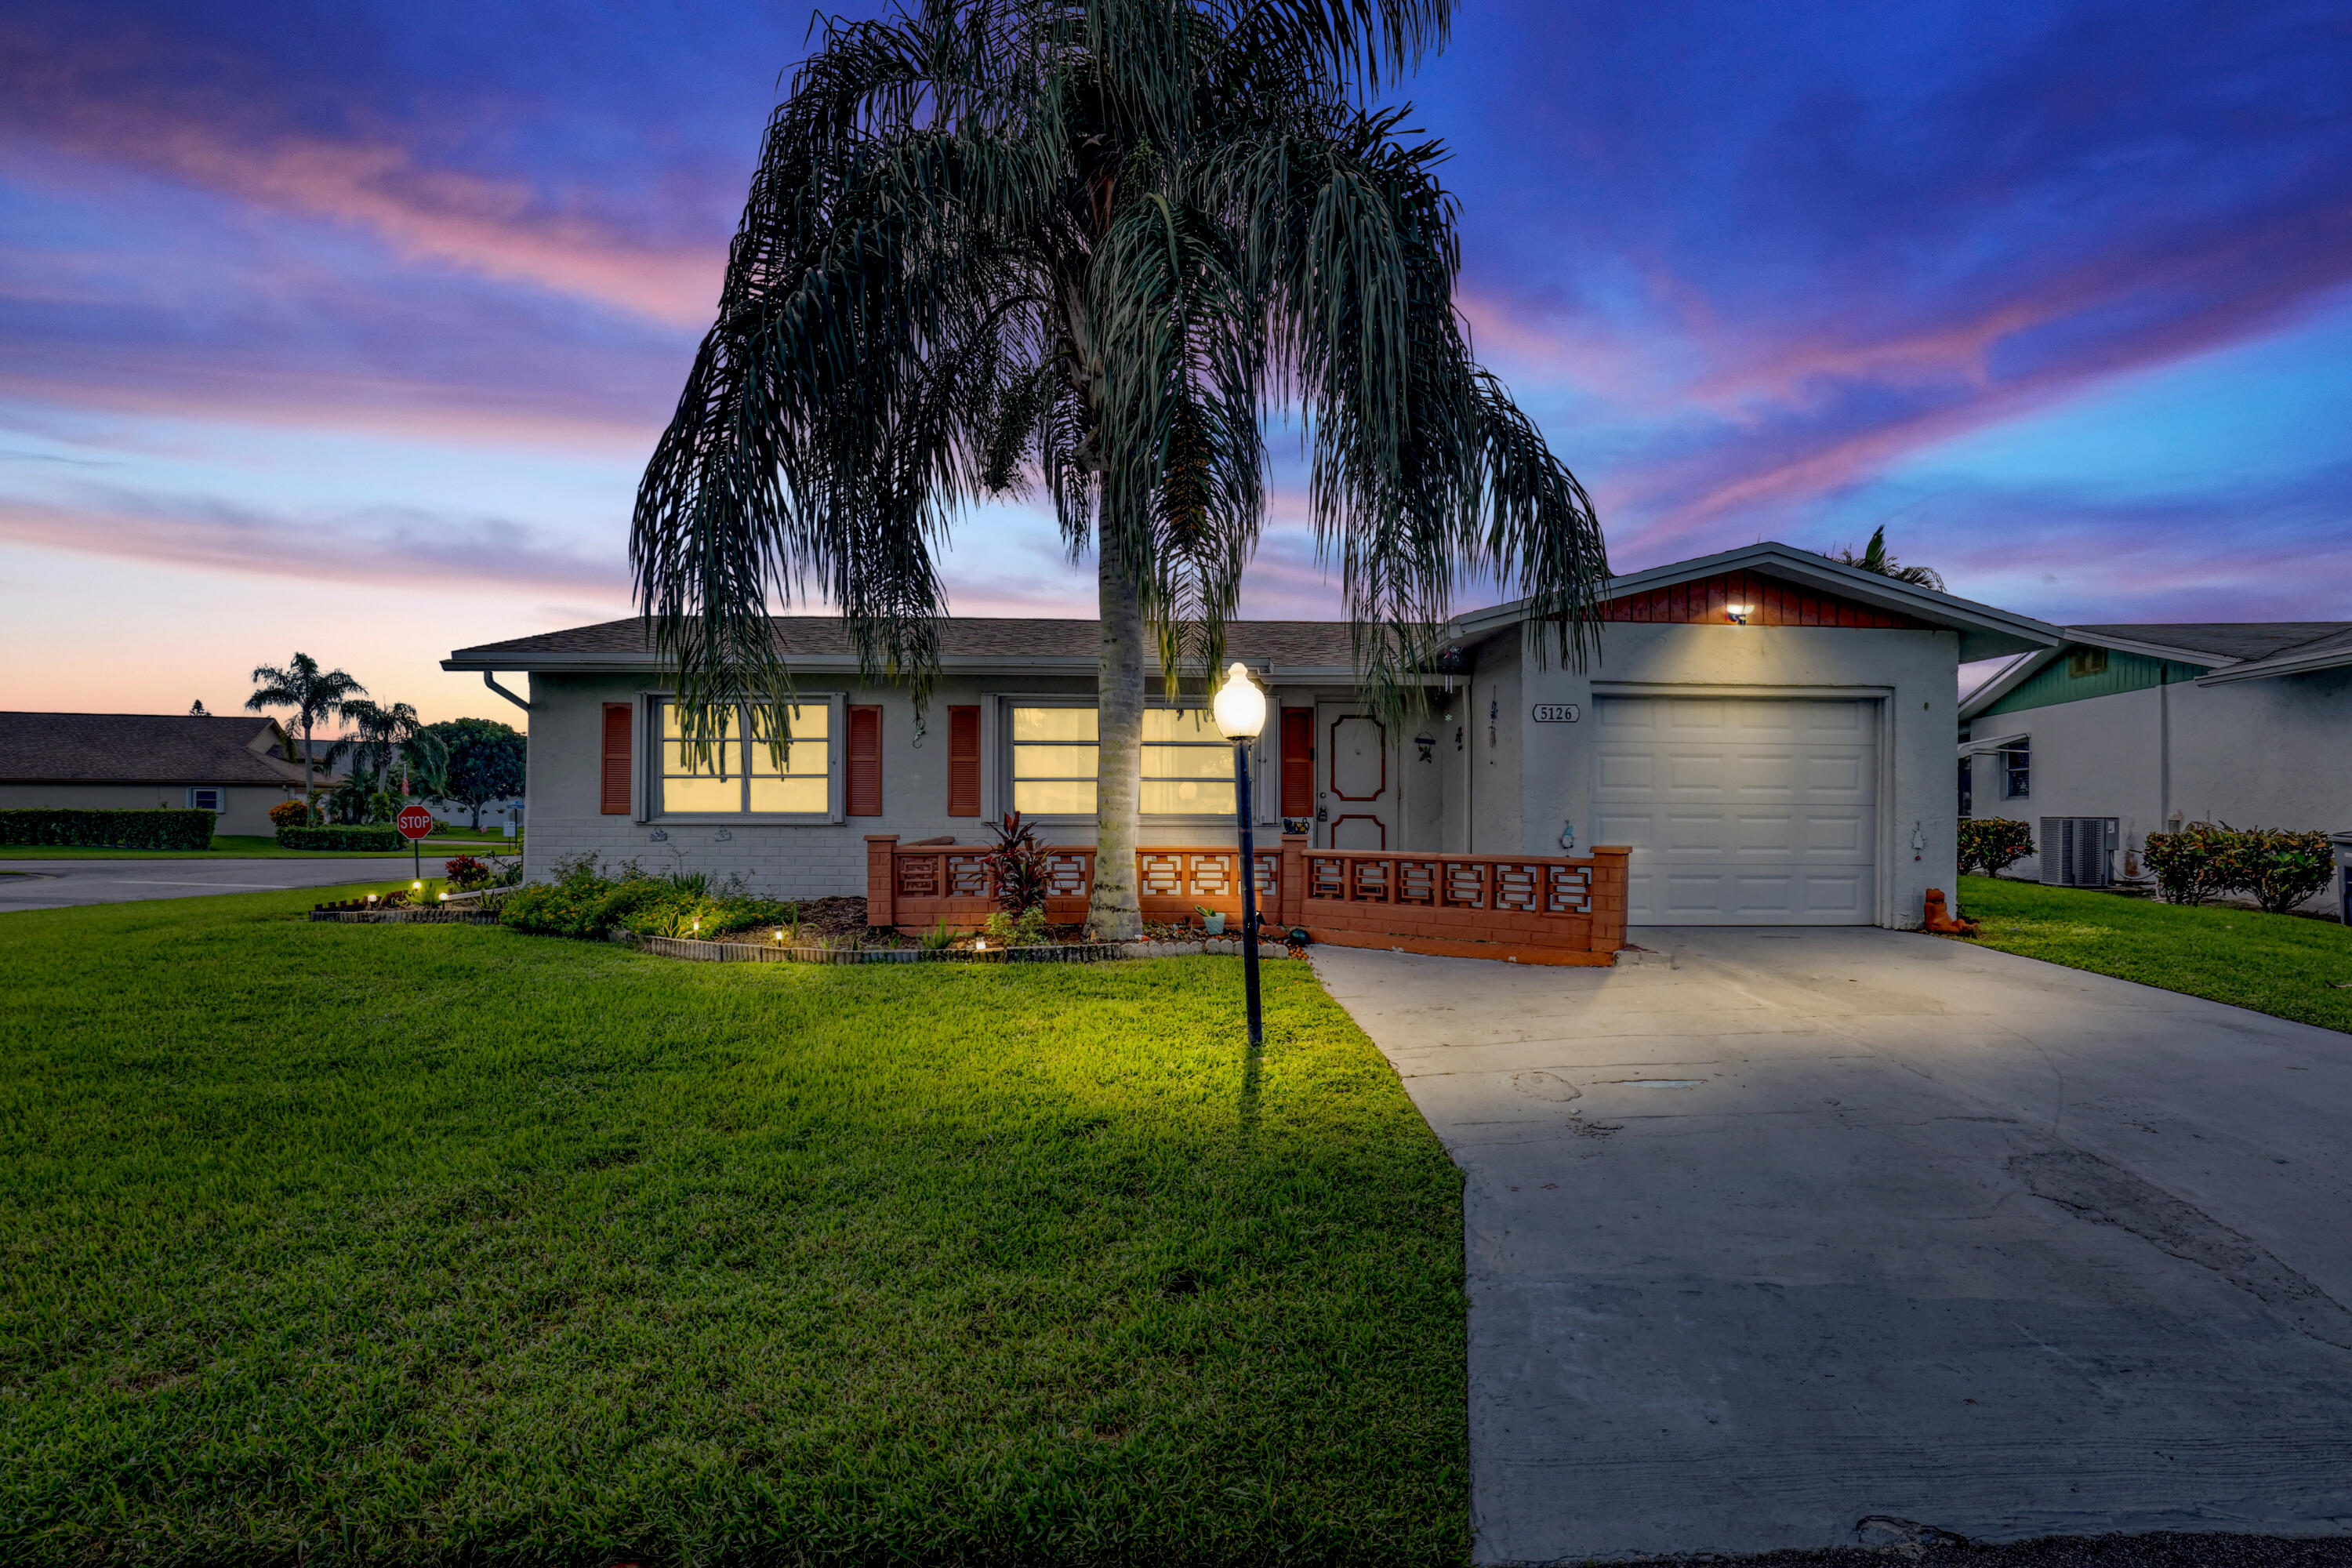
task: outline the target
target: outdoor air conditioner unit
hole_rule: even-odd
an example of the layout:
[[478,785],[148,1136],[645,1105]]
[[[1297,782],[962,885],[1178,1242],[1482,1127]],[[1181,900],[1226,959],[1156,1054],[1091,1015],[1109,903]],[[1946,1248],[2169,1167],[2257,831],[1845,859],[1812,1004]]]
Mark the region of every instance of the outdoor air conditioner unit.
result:
[[2119,843],[2119,817],[2046,816],[2040,818],[2040,853],[2041,880],[2044,885],[2085,888],[2105,888],[2112,882],[2113,854]]

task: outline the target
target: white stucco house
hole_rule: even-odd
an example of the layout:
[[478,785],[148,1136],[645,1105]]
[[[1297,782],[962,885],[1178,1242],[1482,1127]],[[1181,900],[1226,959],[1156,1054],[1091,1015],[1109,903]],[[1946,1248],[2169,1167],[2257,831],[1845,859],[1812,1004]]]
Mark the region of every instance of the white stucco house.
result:
[[[1260,824],[1319,850],[1555,856],[1624,845],[1630,922],[1918,924],[1926,889],[1955,886],[1950,760],[1959,663],[2054,647],[2060,634],[2042,623],[1767,543],[1615,578],[1602,594],[1597,654],[1580,669],[1549,654],[1517,605],[1465,615],[1447,628],[1451,653],[1425,677],[1427,711],[1392,730],[1360,701],[1343,623],[1235,622],[1229,654],[1255,670],[1273,710],[1253,764]],[[731,745],[724,772],[698,771],[685,752],[645,623],[627,619],[456,650],[444,668],[529,678],[530,876],[580,852],[743,877],[778,897],[864,892],[870,840],[980,839],[984,821],[1017,808],[1056,844],[1092,845],[1097,622],[952,618],[941,627],[943,675],[923,712],[899,687],[863,684],[841,624],[831,617],[777,617],[774,636],[806,700],[781,768],[761,746]],[[1229,752],[1208,721],[1203,694],[1150,711],[1141,785],[1144,844],[1230,846],[1235,837]]]
[[[2118,818],[2117,876],[2139,876],[2138,850],[2146,834],[2196,821],[2305,830],[2352,830],[2352,621],[2069,626],[2058,644],[2022,656],[1961,701],[1960,786],[1970,814],[2037,822],[2045,816]],[[2034,866],[2021,863],[2015,874],[2034,876]]]

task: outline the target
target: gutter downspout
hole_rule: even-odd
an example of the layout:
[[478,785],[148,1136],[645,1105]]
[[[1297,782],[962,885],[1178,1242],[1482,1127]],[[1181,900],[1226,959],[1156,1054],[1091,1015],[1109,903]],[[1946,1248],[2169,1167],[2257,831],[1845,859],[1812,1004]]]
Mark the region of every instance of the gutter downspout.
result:
[[2164,661],[2159,675],[2159,747],[2158,772],[2160,831],[2168,834],[2173,832],[2171,805],[2171,774],[2169,751],[2169,661]]
[[482,675],[485,685],[491,690],[529,713],[530,710],[530,702],[497,682],[494,671],[485,670]]

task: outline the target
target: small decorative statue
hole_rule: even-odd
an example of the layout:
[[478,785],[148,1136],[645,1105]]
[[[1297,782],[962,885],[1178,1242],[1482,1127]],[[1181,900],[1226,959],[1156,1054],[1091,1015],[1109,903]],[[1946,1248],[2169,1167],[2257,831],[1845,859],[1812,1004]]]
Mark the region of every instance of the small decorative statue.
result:
[[1967,937],[1974,936],[1979,930],[1977,922],[1952,915],[1948,907],[1946,895],[1941,889],[1930,889],[1926,891],[1922,931],[1933,934],[1945,934]]

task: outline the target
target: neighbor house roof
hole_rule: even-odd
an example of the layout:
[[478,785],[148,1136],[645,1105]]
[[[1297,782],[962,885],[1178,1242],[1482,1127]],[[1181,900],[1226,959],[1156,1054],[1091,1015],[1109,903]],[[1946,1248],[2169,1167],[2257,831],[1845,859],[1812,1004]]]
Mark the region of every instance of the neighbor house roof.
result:
[[[1961,663],[2046,648],[2061,640],[2061,629],[2034,619],[1839,563],[1811,552],[1771,541],[1614,577],[1598,590],[1595,600],[1602,602],[1651,593],[1692,580],[1743,572],[1825,592],[1838,598],[1888,611],[1915,623],[1958,633]],[[1464,637],[1480,637],[1527,618],[1524,599],[1457,618],[1453,629]]]
[[260,716],[190,716],[0,711],[0,780],[8,783],[204,784],[254,784],[279,785],[300,783],[300,768],[267,753],[286,739],[274,720]]
[[[1100,660],[1101,628],[1096,619],[952,617],[939,623],[941,661],[963,668],[1066,667],[1074,670],[1093,670]],[[643,618],[629,618],[458,649],[442,663],[446,669],[579,671],[652,669],[659,664]],[[1352,669],[1350,634],[1347,623],[1309,621],[1231,621],[1226,626],[1227,657],[1290,675]],[[858,663],[847,632],[838,616],[772,616],[778,653],[798,668],[854,670]]]
[[2088,624],[2066,626],[2063,644],[2016,660],[1964,697],[1960,710],[1963,719],[1979,713],[2015,689],[2070,644],[2084,644],[2204,668],[2195,684],[2208,686],[2352,666],[2352,622],[2315,622]]

